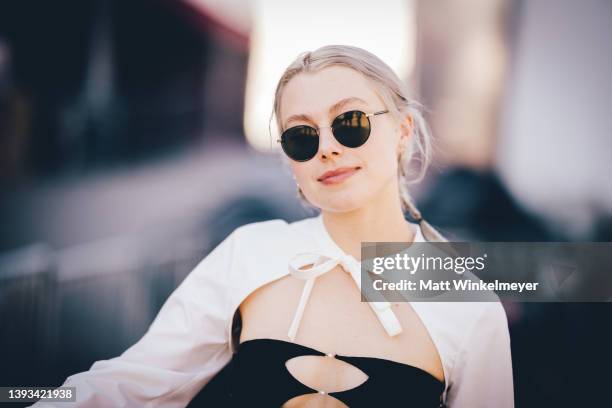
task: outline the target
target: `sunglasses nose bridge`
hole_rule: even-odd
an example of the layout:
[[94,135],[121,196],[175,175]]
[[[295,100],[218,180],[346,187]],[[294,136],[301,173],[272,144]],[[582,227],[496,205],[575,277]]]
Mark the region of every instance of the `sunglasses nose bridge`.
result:
[[324,126],[318,128],[319,134],[319,153],[328,157],[334,152],[337,154],[342,151],[343,147],[336,139],[333,133],[331,126]]

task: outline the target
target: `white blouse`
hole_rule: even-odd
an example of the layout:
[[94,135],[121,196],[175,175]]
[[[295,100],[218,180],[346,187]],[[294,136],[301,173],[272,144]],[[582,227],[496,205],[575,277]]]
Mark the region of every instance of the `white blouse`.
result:
[[[315,278],[340,264],[359,285],[360,264],[337,245],[326,230],[321,216],[313,217],[291,223],[278,219],[250,224],[237,228],[204,258],[170,296],[143,337],[119,356],[108,360],[96,361],[88,371],[75,374],[67,378],[63,385],[76,387],[76,403],[69,406],[158,407],[185,407],[198,392],[231,360],[233,351],[231,336],[233,317],[241,302],[258,288],[290,273],[307,281],[292,324],[288,329],[288,340],[293,340]],[[409,302],[429,332],[441,358],[445,380],[444,401],[449,408],[514,407],[514,395],[509,331],[505,312],[500,302]],[[386,302],[371,302],[372,309],[389,335],[395,335],[403,330]],[[426,242],[420,230],[415,223],[415,242]],[[312,264],[314,259],[314,266],[301,273],[300,266]],[[33,405],[42,408],[53,404],[40,402]]]

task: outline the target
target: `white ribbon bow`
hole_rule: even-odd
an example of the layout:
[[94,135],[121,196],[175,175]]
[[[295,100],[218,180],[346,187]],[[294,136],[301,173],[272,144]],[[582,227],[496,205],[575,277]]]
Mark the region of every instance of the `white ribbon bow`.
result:
[[[290,273],[295,277],[306,281],[298,307],[288,333],[289,338],[294,341],[304,310],[316,278],[325,273],[340,265],[346,272],[350,274],[361,292],[361,281],[360,277],[361,265],[355,258],[348,254],[344,254],[339,257],[330,256],[315,252],[299,253],[290,261],[289,266]],[[378,301],[376,302],[368,302],[389,336],[394,336],[402,332],[402,327],[391,308],[391,304],[386,301]]]

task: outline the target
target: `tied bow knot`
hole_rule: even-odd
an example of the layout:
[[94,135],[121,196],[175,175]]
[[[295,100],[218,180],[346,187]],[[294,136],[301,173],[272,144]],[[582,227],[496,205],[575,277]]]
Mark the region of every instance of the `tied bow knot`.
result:
[[[360,291],[361,291],[361,281],[360,277],[361,269],[361,263],[352,256],[348,254],[334,255],[325,254],[320,252],[307,252],[298,254],[289,262],[289,269],[292,276],[306,281],[299,304],[288,334],[289,338],[294,341],[304,310],[316,278],[330,271],[340,264],[344,271],[350,274]],[[378,318],[389,336],[394,336],[401,333],[402,329],[399,321],[392,310],[390,303],[385,301],[379,302],[369,302],[368,303]]]

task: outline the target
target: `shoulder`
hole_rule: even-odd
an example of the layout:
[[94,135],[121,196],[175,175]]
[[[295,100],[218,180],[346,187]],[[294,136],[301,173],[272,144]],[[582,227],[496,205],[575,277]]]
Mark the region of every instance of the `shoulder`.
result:
[[460,352],[464,352],[473,349],[473,344],[477,343],[495,341],[501,340],[500,336],[506,337],[508,333],[508,321],[504,307],[500,301],[494,301],[490,302],[476,302],[464,303],[464,310],[470,312],[468,317],[463,317],[466,321],[465,327],[466,331],[462,334]]
[[[469,296],[459,295],[452,291],[439,296],[428,302],[415,302],[413,305],[431,325],[441,332],[446,341],[453,344],[453,348],[462,344],[469,335],[481,325],[495,323],[500,325],[507,324],[505,310],[498,296],[494,291],[486,290]],[[475,282],[480,281],[479,277],[468,271],[461,277],[467,280]]]
[[[508,332],[508,324],[506,312],[498,294],[491,290],[479,292],[477,297],[482,301],[464,302],[459,303],[459,310],[464,309],[464,317],[466,329],[464,335],[463,342],[472,341],[476,338],[490,335],[493,331],[497,334]],[[468,279],[476,282],[481,280],[476,275],[468,271],[465,274]]]
[[431,326],[446,341],[452,344],[454,348],[460,347],[466,340],[470,336],[479,331],[485,326],[489,325],[507,327],[507,320],[504,308],[499,300],[489,302],[414,302],[412,304],[427,325]]
[[478,302],[482,304],[477,317],[472,325],[472,329],[466,338],[466,342],[485,343],[506,343],[509,345],[510,340],[509,335],[509,329],[507,315],[502,303],[499,301],[495,302]]
[[441,307],[441,312],[445,317],[445,322],[450,325],[450,329],[454,331],[453,335],[455,343],[459,351],[463,350],[466,346],[466,344],[475,338],[488,335],[492,331],[507,330],[508,326],[506,314],[505,310],[501,302],[497,301],[476,302],[444,302]]
[[508,327],[506,315],[504,308],[500,302],[410,302],[427,328],[440,354],[447,372],[453,372],[454,367],[464,358],[466,353],[477,352],[484,345],[488,343],[509,343]]
[[256,265],[258,270],[265,266],[277,268],[284,263],[282,270],[287,270],[286,265],[291,257],[309,247],[317,240],[312,217],[298,221],[288,222],[282,219],[274,219],[246,224],[234,229],[219,246],[232,248],[224,252],[231,252],[232,265],[244,270]]

